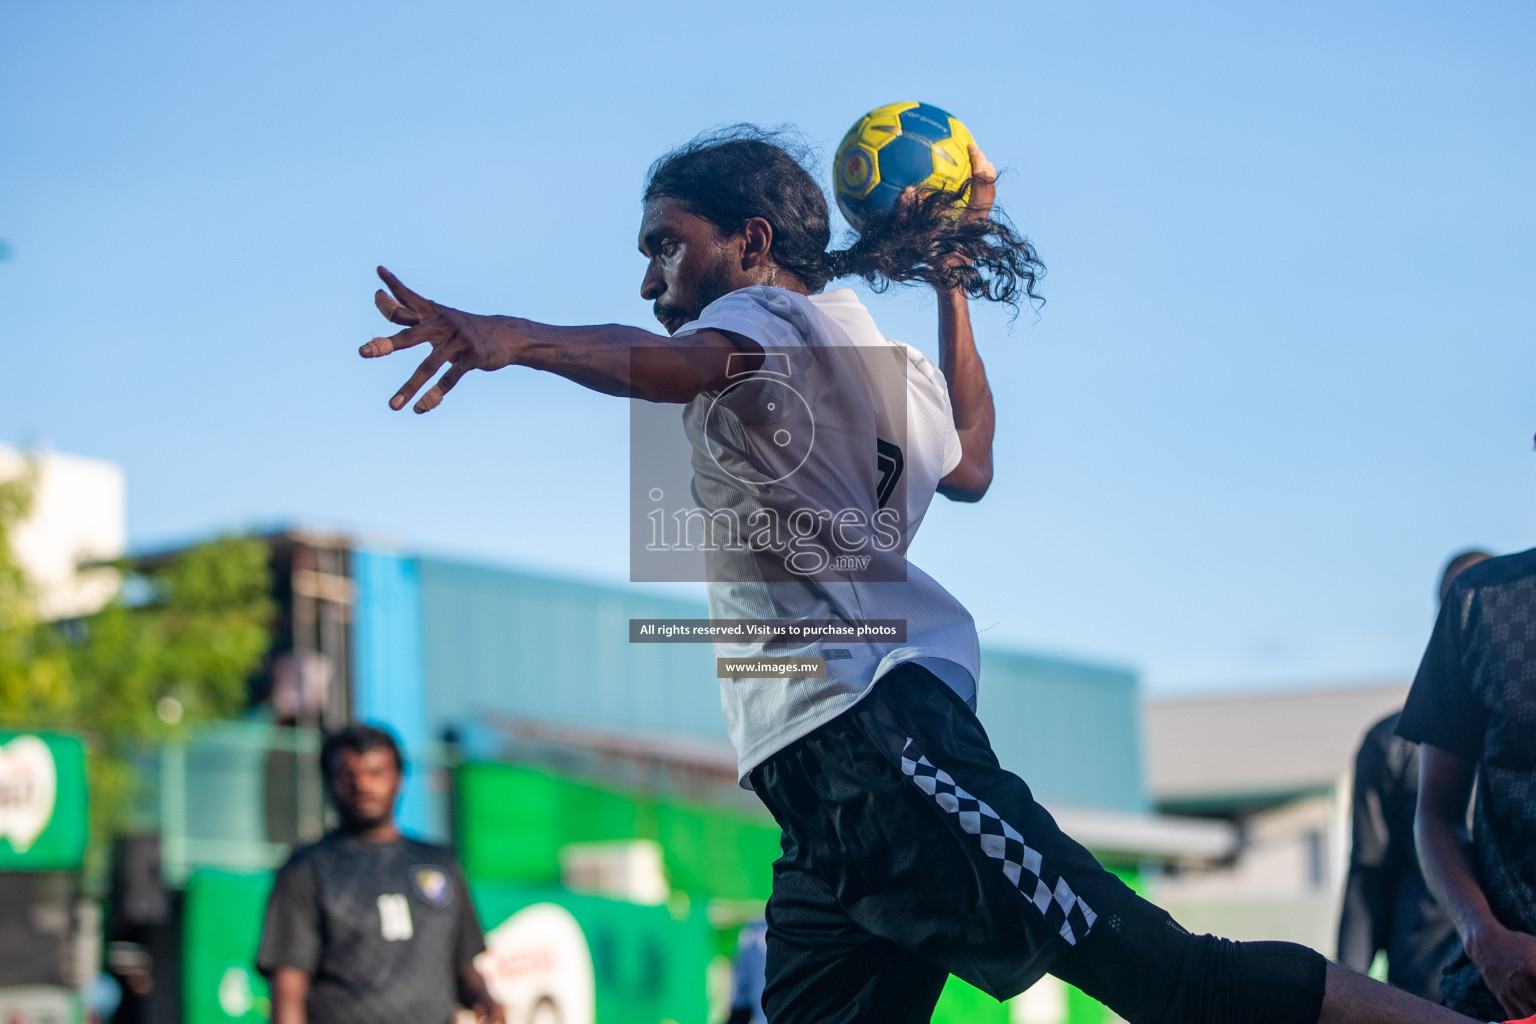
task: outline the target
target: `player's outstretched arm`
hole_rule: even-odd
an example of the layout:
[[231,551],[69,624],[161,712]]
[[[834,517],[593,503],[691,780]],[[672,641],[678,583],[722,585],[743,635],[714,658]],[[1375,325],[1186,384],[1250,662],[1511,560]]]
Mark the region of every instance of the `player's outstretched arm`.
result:
[[430,412],[469,370],[494,370],[516,365],[546,370],[602,393],[661,402],[685,403],[703,391],[725,385],[728,355],[741,351],[725,334],[706,330],[674,339],[629,326],[556,327],[514,317],[472,314],[436,303],[415,293],[382,266],[377,271],[390,291],[378,290],[374,301],[384,317],[406,329],[391,336],[374,338],[359,349],[364,358],[378,358],[398,350],[428,344],[431,350],[390,401],[391,409],[400,410],[440,371],[446,370],[413,406],[416,413]]
[[[995,429],[995,408],[984,366],[977,351],[969,315],[968,297],[960,288],[938,290],[940,367],[948,385],[956,429],[962,445],[962,462],[939,482],[938,491],[953,500],[973,502],[981,500],[993,479],[992,447]],[[973,143],[969,150],[973,170],[971,194],[964,217],[988,218],[995,198],[996,169]]]

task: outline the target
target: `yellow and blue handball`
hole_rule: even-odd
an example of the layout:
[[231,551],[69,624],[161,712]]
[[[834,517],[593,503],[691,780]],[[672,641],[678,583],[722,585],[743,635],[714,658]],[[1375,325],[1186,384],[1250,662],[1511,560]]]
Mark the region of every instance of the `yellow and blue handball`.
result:
[[863,116],[848,132],[837,149],[834,164],[834,193],[840,210],[856,230],[890,212],[903,190],[912,185],[923,191],[956,190],[972,175],[968,147],[972,141],[971,133],[957,118],[929,103],[905,102],[884,105]]

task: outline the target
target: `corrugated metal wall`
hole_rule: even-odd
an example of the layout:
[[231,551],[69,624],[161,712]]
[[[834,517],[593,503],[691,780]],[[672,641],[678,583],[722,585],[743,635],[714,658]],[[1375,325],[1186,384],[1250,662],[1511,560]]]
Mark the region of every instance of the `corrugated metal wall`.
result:
[[713,655],[710,645],[627,643],[629,618],[708,616],[702,605],[602,586],[481,566],[424,558],[418,560],[422,593],[428,716],[434,721],[470,722],[484,711],[498,711],[602,729],[645,730],[725,741]]
[[1129,669],[1010,651],[983,648],[979,714],[1001,763],[1024,777],[1041,803],[1136,812],[1150,809],[1143,780],[1143,757],[1137,675]]
[[[627,643],[628,618],[707,617],[704,604],[501,568],[420,557],[416,561],[421,594],[426,719],[435,735],[447,724],[464,731],[497,712],[604,729],[725,741],[712,650],[708,645]],[[1025,777],[1042,801],[1128,811],[1145,810],[1137,678],[1129,669],[999,650],[984,650],[980,714],[1003,764]]]

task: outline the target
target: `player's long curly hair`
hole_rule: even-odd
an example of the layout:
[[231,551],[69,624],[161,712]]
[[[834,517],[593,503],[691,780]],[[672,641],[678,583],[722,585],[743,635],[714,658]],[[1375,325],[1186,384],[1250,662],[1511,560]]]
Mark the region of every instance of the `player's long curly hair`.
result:
[[[833,279],[857,275],[881,292],[893,282],[923,281],[939,287],[963,289],[970,297],[1000,302],[1016,309],[1020,302],[1044,303],[1034,288],[1046,269],[1028,240],[1016,232],[995,206],[988,220],[954,216],[953,204],[966,201],[972,184],[968,180],[956,192],[938,191],[920,194],[914,203],[899,203],[891,214],[868,225],[846,250],[828,251],[832,235],[827,197],[792,149],[804,154],[807,149],[784,131],[769,131],[750,125],[736,125],[706,133],[658,159],[649,170],[643,199],[673,198],[727,234],[736,232],[752,217],[763,217],[773,226],[772,257],[779,266],[798,277],[814,294]],[[971,263],[945,260],[959,254]]]

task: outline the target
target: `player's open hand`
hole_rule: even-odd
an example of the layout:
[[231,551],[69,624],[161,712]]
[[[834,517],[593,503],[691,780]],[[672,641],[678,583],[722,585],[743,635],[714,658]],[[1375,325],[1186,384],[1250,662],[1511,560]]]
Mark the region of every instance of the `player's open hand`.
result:
[[374,302],[382,314],[392,322],[407,328],[391,336],[374,338],[359,349],[364,358],[374,358],[427,342],[432,350],[388,403],[393,410],[400,410],[445,365],[448,369],[416,403],[413,411],[422,414],[436,407],[464,374],[473,369],[494,370],[514,363],[516,351],[508,318],[476,315],[444,306],[416,294],[382,266],[377,271],[389,290],[377,290]]
[[[960,215],[966,219],[985,220],[989,218],[995,201],[998,172],[992,162],[988,160],[976,144],[972,142],[968,146],[968,153],[971,165],[970,185],[964,210]],[[907,186],[898,197],[898,203],[915,204],[923,195],[917,186]]]
[[[995,202],[997,174],[995,166],[985,156],[973,141],[968,146],[968,153],[971,165],[971,173],[965,207],[959,214],[960,218],[969,221],[985,221],[989,219]],[[944,270],[971,264],[972,259],[959,253],[951,253],[934,260],[935,267]],[[922,196],[916,186],[908,186],[900,195],[897,202],[909,204],[917,203]]]

